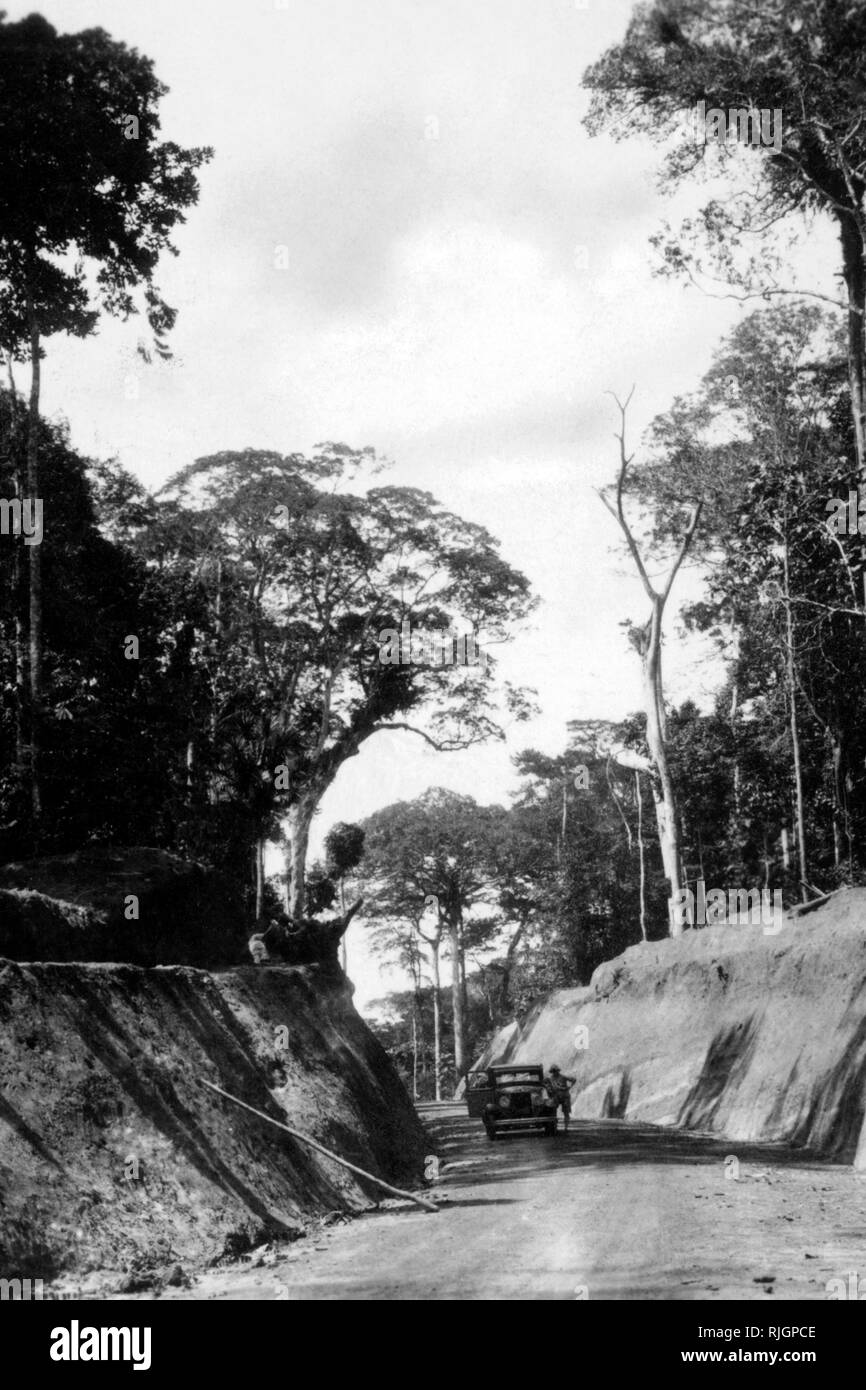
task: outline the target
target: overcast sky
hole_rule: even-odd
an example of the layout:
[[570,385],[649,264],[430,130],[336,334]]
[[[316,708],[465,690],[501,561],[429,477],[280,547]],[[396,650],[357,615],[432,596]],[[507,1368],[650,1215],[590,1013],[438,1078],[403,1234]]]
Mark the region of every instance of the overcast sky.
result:
[[[196,456],[250,445],[294,452],[326,439],[373,447],[395,460],[392,481],[423,487],[500,538],[506,559],[527,573],[543,602],[529,629],[504,654],[505,675],[537,689],[543,713],[535,723],[510,729],[507,743],[467,754],[437,755],[410,735],[382,734],[343,770],[318,819],[317,839],[335,819],[357,820],[389,802],[441,784],[488,801],[506,801],[514,783],[510,758],[527,744],[558,752],[570,717],[620,717],[639,706],[638,666],[618,624],[645,611],[640,587],[617,547],[616,529],[593,491],[615,472],[614,414],[604,391],[635,388],[634,434],[679,393],[694,386],[739,308],[653,277],[647,238],[672,211],[654,188],[659,152],[647,143],[589,139],[580,122],[587,105],[580,74],[625,29],[631,0],[626,0],[326,0],[50,0],[37,8],[61,30],[99,26],[150,56],[171,93],[163,105],[163,136],[216,149],[203,174],[201,200],[177,238],[181,258],[165,262],[160,286],[180,311],[170,365],[140,366],[133,355],[142,326],[107,323],[88,343],[51,341],[43,376],[45,410],[68,418],[78,449],[119,459],[153,487]],[[718,672],[705,651],[670,645],[668,692],[708,697]],[[360,1003],[386,988],[352,940]],[[11,19],[35,7],[8,5]]]

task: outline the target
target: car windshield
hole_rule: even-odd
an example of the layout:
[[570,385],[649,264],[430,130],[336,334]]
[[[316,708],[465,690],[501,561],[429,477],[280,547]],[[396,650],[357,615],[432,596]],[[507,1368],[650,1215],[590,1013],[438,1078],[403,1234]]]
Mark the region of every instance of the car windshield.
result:
[[505,1085],[533,1083],[539,1084],[541,1079],[537,1072],[533,1071],[516,1071],[498,1074],[495,1079],[497,1085]]

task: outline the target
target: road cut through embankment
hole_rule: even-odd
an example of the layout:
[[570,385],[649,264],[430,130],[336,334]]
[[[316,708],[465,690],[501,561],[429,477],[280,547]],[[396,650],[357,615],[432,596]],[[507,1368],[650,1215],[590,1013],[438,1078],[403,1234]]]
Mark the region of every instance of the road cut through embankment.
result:
[[180,965],[145,968],[127,964],[31,963],[0,960],[0,1275],[51,1279],[62,1273],[113,1269],[132,1277],[156,1269],[210,1263],[273,1239],[301,1234],[309,1220],[332,1211],[359,1211],[382,1199],[376,1188],[313,1150],[222,1099],[200,1083],[206,1079],[313,1138],[368,1172],[407,1188],[422,1182],[425,1139],[419,1120],[389,1060],[354,1008],[346,981],[329,967],[241,967],[212,972]]
[[558,990],[536,1005],[525,1020],[502,1030],[476,1064],[477,1069],[493,1062],[556,1062],[577,1080],[571,1095],[576,1117],[634,1120],[723,1135],[735,1141],[782,1141],[866,1169],[866,888],[841,890],[814,908],[787,918],[779,934],[764,934],[759,926],[723,926],[687,931],[679,938],[635,946],[597,969],[588,987]]

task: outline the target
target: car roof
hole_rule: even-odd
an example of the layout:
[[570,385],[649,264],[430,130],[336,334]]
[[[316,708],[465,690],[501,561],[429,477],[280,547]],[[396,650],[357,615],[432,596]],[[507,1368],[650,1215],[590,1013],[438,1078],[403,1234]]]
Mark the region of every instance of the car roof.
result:
[[509,1065],[499,1065],[491,1066],[488,1070],[496,1074],[505,1073],[535,1071],[543,1072],[543,1064],[511,1064]]

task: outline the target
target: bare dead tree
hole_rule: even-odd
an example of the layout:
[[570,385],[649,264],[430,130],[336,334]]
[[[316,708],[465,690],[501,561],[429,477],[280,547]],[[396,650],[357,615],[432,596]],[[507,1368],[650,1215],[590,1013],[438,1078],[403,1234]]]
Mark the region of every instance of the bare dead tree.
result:
[[646,917],[646,883],[645,860],[645,848],[643,832],[643,806],[640,779],[640,770],[634,769],[636,806],[637,812],[637,834],[639,855],[640,919],[641,932],[643,941],[647,942]]
[[[675,794],[669,765],[661,656],[664,611],[677,574],[690,548],[702,511],[701,501],[693,509],[664,586],[658,591],[650,579],[644,559],[625,514],[623,496],[629,468],[635,455],[626,453],[626,422],[627,410],[634,392],[633,388],[624,402],[611,392],[620,414],[620,430],[615,435],[619,445],[620,460],[614,503],[601,491],[598,495],[621,529],[650,604],[650,615],[644,626],[632,630],[632,641],[641,659],[649,759],[641,760],[650,777],[664,871],[670,887],[671,905],[679,900],[681,885],[679,834]],[[677,915],[671,910],[669,921],[670,935],[679,935],[682,929]],[[614,751],[615,759],[625,766],[636,767],[634,750],[629,750],[630,757],[626,761]]]

